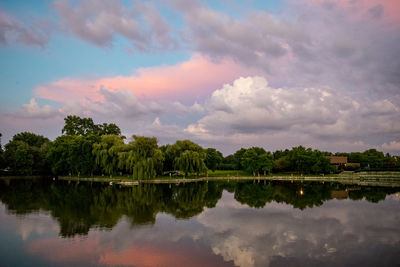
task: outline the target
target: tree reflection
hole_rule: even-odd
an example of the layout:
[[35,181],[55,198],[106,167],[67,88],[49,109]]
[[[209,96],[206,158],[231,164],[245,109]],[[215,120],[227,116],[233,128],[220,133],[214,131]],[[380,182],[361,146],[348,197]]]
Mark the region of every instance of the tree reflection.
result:
[[279,203],[285,203],[299,209],[310,208],[321,205],[326,201],[333,198],[349,198],[353,200],[365,199],[375,203],[386,198],[386,195],[399,192],[400,188],[376,187],[353,187],[335,183],[325,183],[315,182],[301,183],[279,182],[259,183],[251,182],[203,182],[177,185],[173,184],[167,185],[142,184],[132,187],[109,186],[101,183],[51,182],[44,180],[13,180],[8,183],[0,182],[0,199],[11,213],[22,215],[40,210],[49,211],[58,222],[60,226],[60,236],[65,237],[71,237],[75,235],[87,235],[91,228],[111,229],[125,215],[133,226],[136,226],[155,223],[156,215],[161,212],[168,213],[179,219],[188,219],[201,213],[205,207],[211,208],[215,207],[224,190],[234,193],[234,198],[239,202],[255,208],[261,208],[273,201]]

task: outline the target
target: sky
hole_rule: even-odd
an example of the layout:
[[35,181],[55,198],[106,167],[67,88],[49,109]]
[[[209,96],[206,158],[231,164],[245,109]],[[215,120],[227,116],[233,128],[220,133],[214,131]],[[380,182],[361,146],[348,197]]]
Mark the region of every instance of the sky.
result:
[[186,1],[182,0],[131,1],[125,0],[64,0],[12,1],[0,0],[0,129],[3,146],[14,134],[24,131],[34,132],[53,139],[60,135],[66,115],[75,115],[94,118],[95,123],[116,123],[128,139],[134,134],[157,137],[160,144],[173,143],[177,140],[189,139],[205,147],[214,147],[227,155],[242,147],[260,146],[270,151],[289,148],[300,145],[331,152],[363,151],[372,147],[393,154],[400,154],[400,2],[396,0],[271,0],[267,1],[243,0]]

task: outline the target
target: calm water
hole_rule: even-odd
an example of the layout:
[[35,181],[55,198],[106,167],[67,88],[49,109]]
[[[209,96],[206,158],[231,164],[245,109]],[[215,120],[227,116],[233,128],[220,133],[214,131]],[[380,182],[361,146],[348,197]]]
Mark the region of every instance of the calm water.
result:
[[141,185],[130,188],[86,183],[21,180],[8,182],[0,181],[0,266],[396,266],[400,265],[400,188],[364,187],[325,183],[292,183],[214,182],[183,185]]

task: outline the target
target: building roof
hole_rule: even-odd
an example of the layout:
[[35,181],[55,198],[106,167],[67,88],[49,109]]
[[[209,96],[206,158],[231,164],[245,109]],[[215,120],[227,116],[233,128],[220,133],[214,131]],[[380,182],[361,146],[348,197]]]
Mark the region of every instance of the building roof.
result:
[[334,156],[330,156],[329,159],[330,159],[330,163],[333,164],[346,164],[347,162],[347,157]]

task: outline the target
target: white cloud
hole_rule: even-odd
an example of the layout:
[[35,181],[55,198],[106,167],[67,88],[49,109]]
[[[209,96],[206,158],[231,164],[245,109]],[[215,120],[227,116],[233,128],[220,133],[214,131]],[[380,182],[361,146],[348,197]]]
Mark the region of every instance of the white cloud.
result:
[[41,119],[49,118],[53,117],[59,114],[58,110],[55,107],[48,105],[39,106],[35,99],[36,98],[32,98],[29,104],[23,104],[22,107],[22,113],[18,114],[18,115],[22,117],[33,118],[43,118]]
[[193,113],[193,112],[198,113],[203,113],[204,111],[204,107],[201,105],[200,105],[196,100],[192,106],[187,106],[178,101],[175,101],[173,104],[173,106],[177,111],[186,112],[184,113],[188,112]]
[[353,148],[366,146],[365,142],[371,143],[377,136],[385,140],[400,133],[400,121],[397,119],[400,115],[399,107],[387,99],[376,101],[363,100],[355,101],[345,94],[337,92],[329,87],[321,88],[271,88],[263,77],[248,77],[235,80],[232,85],[226,84],[219,90],[214,91],[206,105],[207,111],[204,117],[197,122],[188,126],[185,131],[194,135],[199,139],[206,140],[226,139],[241,136],[241,141],[246,140],[269,139],[270,145],[273,141],[290,144],[292,139],[302,140],[307,143],[322,146],[332,142],[353,144]]

